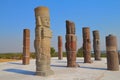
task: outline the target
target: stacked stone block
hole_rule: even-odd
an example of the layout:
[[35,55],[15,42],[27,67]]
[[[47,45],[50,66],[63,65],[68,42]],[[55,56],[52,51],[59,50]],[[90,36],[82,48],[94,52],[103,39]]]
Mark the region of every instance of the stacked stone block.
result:
[[53,74],[55,73],[51,70],[50,65],[50,58],[51,60],[50,50],[51,44],[50,46],[50,41],[52,37],[52,31],[50,29],[50,20],[49,9],[46,7],[41,7],[43,6],[35,8],[35,14],[36,22],[35,35],[35,39],[34,43],[36,58],[36,75],[43,76],[48,76]]
[[23,58],[22,63],[25,65],[29,64],[30,54],[30,30],[28,29],[24,29],[23,32]]
[[90,34],[90,28],[89,27],[85,27],[82,29],[83,37],[83,53],[84,59],[84,63],[92,63],[91,56],[91,47]]
[[62,46],[62,36],[58,36],[58,59],[61,60],[63,59]]
[[118,56],[117,45],[117,41],[116,36],[110,35],[106,37],[106,45],[107,59],[107,68],[108,70],[117,71],[119,70],[119,63]]
[[78,65],[76,63],[76,44],[77,40],[76,42],[75,28],[75,24],[72,22],[67,20],[66,23],[66,45],[65,45],[67,56],[67,67],[77,67]]

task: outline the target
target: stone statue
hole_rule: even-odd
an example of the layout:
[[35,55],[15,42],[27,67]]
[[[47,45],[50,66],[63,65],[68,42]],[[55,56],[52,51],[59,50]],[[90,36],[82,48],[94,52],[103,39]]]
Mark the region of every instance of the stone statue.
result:
[[93,44],[94,54],[95,60],[101,60],[101,56],[100,45],[100,40],[99,31],[95,30],[94,32],[93,30]]
[[120,63],[120,52],[118,52],[118,53],[119,65]]
[[51,70],[50,65],[50,61],[51,57],[50,52],[50,46],[51,48],[50,42],[52,35],[52,31],[50,29],[50,20],[49,11],[47,7],[39,7],[35,8],[35,10],[36,23],[35,34],[35,39],[34,43],[36,58],[36,74],[42,76],[46,76],[54,74],[55,73]]
[[83,35],[83,51],[84,59],[84,63],[92,63],[93,61],[91,59],[91,47],[90,34],[90,28],[89,27],[85,27],[82,29]]
[[73,22],[66,20],[66,42],[65,46],[67,55],[67,67],[77,67],[80,65],[76,64],[76,44],[77,40],[75,34],[75,24]]
[[106,37],[106,45],[107,59],[107,68],[108,70],[117,71],[119,70],[119,63],[118,56],[117,45],[117,41],[116,36],[110,35]]

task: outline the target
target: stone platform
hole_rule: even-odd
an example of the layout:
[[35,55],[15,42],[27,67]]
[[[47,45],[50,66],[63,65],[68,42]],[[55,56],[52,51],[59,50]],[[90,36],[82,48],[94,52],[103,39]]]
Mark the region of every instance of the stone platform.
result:
[[[120,80],[120,70],[118,71],[110,71],[106,70],[107,68],[106,59],[104,58],[103,57],[101,61],[95,61],[92,63],[91,64],[87,63],[83,63],[84,61],[84,59],[82,58],[77,58],[77,63],[81,66],[77,68],[68,68],[66,67],[67,63],[67,62],[66,58],[63,58],[63,60],[58,60],[58,58],[56,57],[51,59],[51,67],[55,74],[47,77],[43,77],[37,76],[35,74],[36,69],[35,71],[36,66],[35,65],[35,61],[34,59],[30,60],[30,64],[28,65],[22,65],[22,61],[10,62],[6,62],[0,63],[0,80]],[[93,58],[92,60],[94,60]]]

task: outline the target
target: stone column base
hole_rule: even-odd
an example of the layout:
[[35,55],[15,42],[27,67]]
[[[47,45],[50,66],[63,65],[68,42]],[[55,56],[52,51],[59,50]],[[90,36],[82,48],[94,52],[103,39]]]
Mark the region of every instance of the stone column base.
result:
[[51,70],[47,70],[45,71],[38,71],[37,70],[36,75],[41,76],[46,76],[53,75],[55,73]]
[[93,61],[91,60],[87,61],[84,61],[84,63],[93,63]]
[[76,63],[75,65],[67,65],[67,67],[76,67],[74,68],[80,67],[80,65]]
[[23,57],[22,63],[23,65],[27,65],[31,62],[28,61],[30,61],[29,58],[30,57]]
[[101,61],[101,59],[95,59],[95,61]]

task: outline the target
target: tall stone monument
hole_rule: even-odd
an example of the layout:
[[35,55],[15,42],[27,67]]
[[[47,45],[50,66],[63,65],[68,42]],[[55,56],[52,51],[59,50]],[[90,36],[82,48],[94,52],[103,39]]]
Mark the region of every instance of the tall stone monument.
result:
[[117,71],[119,70],[119,62],[118,58],[117,45],[117,41],[116,36],[110,35],[106,37],[106,45],[107,59],[107,68],[108,70]]
[[77,64],[76,63],[76,42],[75,29],[75,24],[73,22],[66,20],[66,42],[65,46],[67,55],[67,67],[76,67],[79,65]]
[[28,29],[24,29],[23,32],[23,58],[22,63],[25,65],[29,64],[30,54],[30,30]]
[[120,52],[118,52],[119,63],[120,65]]
[[83,35],[83,53],[84,59],[84,63],[92,63],[91,56],[91,47],[90,34],[90,28],[88,27],[83,27],[82,31]]
[[101,56],[100,45],[100,40],[99,31],[95,30],[94,32],[93,30],[93,44],[94,54],[95,60],[101,60]]
[[50,20],[49,9],[46,7],[41,7],[43,6],[35,8],[35,14],[36,22],[35,35],[35,39],[34,43],[36,58],[36,74],[40,76],[48,76],[53,74],[55,73],[51,70],[50,65],[50,61],[51,57],[50,52],[50,46],[51,48],[50,42],[52,35],[52,31],[50,29]]
[[63,59],[63,55],[62,48],[62,36],[58,36],[58,59],[61,60]]

